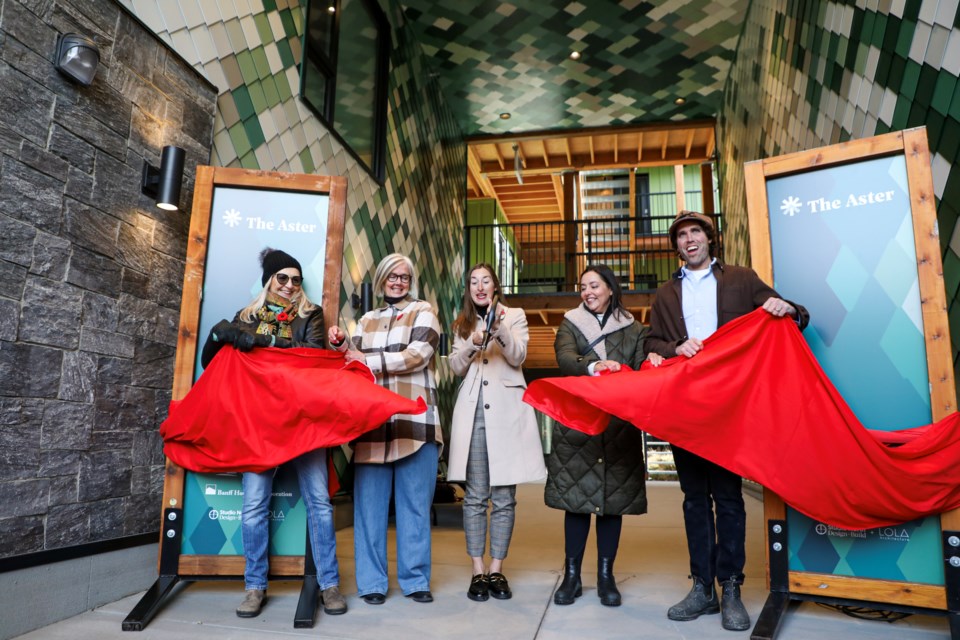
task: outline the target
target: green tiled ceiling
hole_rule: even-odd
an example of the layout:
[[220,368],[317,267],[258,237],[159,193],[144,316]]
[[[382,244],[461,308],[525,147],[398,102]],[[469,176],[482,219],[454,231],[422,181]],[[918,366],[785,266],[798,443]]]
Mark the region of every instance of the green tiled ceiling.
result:
[[[637,0],[533,0],[458,2],[427,0],[400,0],[465,135],[592,127],[716,116],[721,110],[723,87],[735,51],[748,0],[642,2]],[[575,49],[583,54],[577,62],[568,57]],[[678,107],[673,100],[683,96],[687,103]],[[500,120],[502,111],[511,113],[510,120]]]

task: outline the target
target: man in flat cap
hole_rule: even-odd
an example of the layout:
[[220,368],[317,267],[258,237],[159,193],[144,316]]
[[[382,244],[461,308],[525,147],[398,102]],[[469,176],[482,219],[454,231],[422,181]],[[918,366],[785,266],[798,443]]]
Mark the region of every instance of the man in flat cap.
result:
[[[725,323],[761,307],[774,316],[791,316],[802,330],[809,322],[809,314],[802,306],[782,299],[776,291],[764,283],[752,269],[724,264],[713,256],[716,234],[713,222],[706,215],[691,211],[681,211],[668,229],[671,243],[685,264],[660,286],[651,310],[651,330],[644,347],[654,365],[674,356],[693,358],[703,349],[703,341]],[[718,465],[672,445],[677,474],[684,497],[683,508],[693,586],[685,598],[668,610],[668,618],[680,621],[693,620],[702,615],[721,613],[722,627],[729,630],[748,630],[751,620],[740,598],[740,586],[744,580],[746,518],[740,477]],[[721,594],[719,598],[714,582],[720,582]],[[714,388],[713,393],[725,392]]]

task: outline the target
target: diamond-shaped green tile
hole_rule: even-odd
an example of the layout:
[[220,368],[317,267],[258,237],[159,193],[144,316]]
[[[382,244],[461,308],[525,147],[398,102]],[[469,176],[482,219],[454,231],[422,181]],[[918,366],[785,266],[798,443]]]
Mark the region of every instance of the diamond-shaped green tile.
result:
[[245,85],[232,91],[232,94],[240,119],[245,120],[257,114],[250,97],[249,91]]
[[251,49],[251,54],[258,77],[261,79],[272,76],[272,72],[265,52],[263,46]]

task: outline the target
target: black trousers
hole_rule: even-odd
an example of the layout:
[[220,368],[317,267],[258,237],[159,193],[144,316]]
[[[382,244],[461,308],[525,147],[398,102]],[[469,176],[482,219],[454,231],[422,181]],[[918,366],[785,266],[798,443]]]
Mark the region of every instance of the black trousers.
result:
[[[583,555],[589,533],[591,514],[581,514],[567,511],[565,515],[564,525],[565,531],[565,553],[567,558],[577,558]],[[622,527],[622,515],[603,515],[596,517],[597,547],[598,557],[615,559],[617,553]]]
[[742,584],[745,559],[745,535],[746,517],[742,492],[742,481],[741,477],[713,463],[676,446],[672,446],[679,482],[684,496],[683,510],[690,562],[691,575],[710,585],[716,578],[720,583],[733,579]]

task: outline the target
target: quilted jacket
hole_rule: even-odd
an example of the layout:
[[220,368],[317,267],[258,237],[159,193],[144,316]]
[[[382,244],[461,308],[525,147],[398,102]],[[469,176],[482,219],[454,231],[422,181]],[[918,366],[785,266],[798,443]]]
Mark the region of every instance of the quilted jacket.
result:
[[[646,513],[647,507],[645,484],[646,471],[641,430],[614,417],[605,431],[597,436],[588,436],[558,423],[554,425],[551,452],[547,459],[548,477],[545,489],[545,503],[551,507],[577,513],[592,513],[598,515],[621,515]],[[597,347],[586,349],[591,341],[586,336],[602,335],[607,358],[638,369],[644,358],[643,345],[648,329],[637,322],[628,313],[620,319],[611,316],[601,329],[594,315],[580,306],[566,314],[558,330],[554,346],[562,375],[588,375],[588,364],[603,359],[596,352]]]

